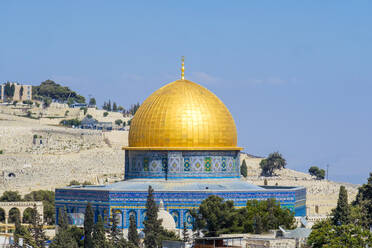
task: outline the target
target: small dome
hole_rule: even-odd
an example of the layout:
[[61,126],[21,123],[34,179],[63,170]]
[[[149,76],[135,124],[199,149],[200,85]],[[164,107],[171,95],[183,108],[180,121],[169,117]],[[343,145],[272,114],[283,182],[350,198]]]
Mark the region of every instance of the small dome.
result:
[[186,80],[178,80],[164,86],[156,91],[145,100],[136,113],[131,122],[129,134],[129,147],[124,148],[130,150],[241,150],[237,146],[237,130],[233,119],[229,111],[220,99],[209,90],[193,82]]
[[169,231],[173,231],[176,230],[176,224],[174,220],[174,219],[171,214],[164,209],[164,206],[163,201],[161,201],[159,206],[158,219],[162,219],[162,225],[165,229]]

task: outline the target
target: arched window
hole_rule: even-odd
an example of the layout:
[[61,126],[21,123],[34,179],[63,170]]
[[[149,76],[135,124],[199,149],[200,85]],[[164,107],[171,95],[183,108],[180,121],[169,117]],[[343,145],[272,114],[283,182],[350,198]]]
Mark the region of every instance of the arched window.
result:
[[184,216],[184,221],[186,222],[186,226],[189,227],[191,227],[193,223],[193,218],[190,212],[191,211],[187,211]]
[[113,210],[113,218],[115,221],[118,227],[122,227],[123,226],[123,222],[122,213],[120,210]]
[[5,222],[5,213],[4,209],[0,208],[0,222]]
[[177,228],[180,228],[180,215],[178,211],[174,210],[175,211],[171,211],[171,214],[175,222]]
[[23,218],[22,222],[25,223],[29,223],[29,225],[32,221],[32,215],[33,215],[35,211],[34,209],[29,207],[30,208],[26,208],[23,213]]
[[9,213],[9,217],[8,222],[11,223],[15,223],[17,219],[20,221],[20,210],[17,208],[13,208],[11,209],[10,209]]
[[131,215],[132,217],[133,215],[136,222],[136,226],[138,226],[137,219],[137,215],[136,211],[132,210],[130,210],[128,216],[128,221],[127,219],[128,227],[129,227],[130,219]]

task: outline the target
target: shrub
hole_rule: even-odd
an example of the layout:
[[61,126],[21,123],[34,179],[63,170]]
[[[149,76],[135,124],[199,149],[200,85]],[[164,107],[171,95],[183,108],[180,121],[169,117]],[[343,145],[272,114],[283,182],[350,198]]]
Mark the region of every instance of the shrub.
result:
[[81,107],[80,110],[83,110],[85,116],[87,113],[88,109],[85,107]]
[[24,100],[22,103],[24,104],[31,105],[34,103],[30,100]]
[[310,175],[315,176],[317,180],[321,180],[325,178],[325,171],[324,169],[320,169],[316,166],[313,166],[308,169],[310,170],[308,170]]
[[115,124],[119,126],[122,124],[122,120],[121,119],[117,119],[116,121],[115,119]]
[[103,115],[105,117],[107,117],[109,113],[108,112],[104,112]]
[[70,181],[70,182],[68,186],[79,185],[80,185],[80,181],[79,183],[77,180],[74,180]]
[[3,150],[0,150],[0,155],[4,154],[3,153]]
[[66,120],[62,120],[60,123],[60,125],[66,126],[70,127],[75,126],[75,127],[80,125],[81,124],[81,120],[80,122],[79,120],[75,118],[75,119]]
[[69,112],[69,110],[66,110],[64,115],[65,117],[68,116]]
[[86,117],[90,119],[94,116],[91,115],[89,113]]
[[16,106],[18,102],[19,101],[13,101],[13,105]]

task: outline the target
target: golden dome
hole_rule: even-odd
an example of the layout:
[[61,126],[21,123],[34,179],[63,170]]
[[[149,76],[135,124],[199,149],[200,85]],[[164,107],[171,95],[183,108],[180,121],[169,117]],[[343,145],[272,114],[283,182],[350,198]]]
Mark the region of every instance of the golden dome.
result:
[[143,103],[137,111],[131,122],[129,134],[129,147],[123,148],[129,150],[241,150],[237,146],[237,133],[234,121],[229,111],[220,99],[209,90],[193,82],[186,80],[178,80],[162,87],[149,96]]

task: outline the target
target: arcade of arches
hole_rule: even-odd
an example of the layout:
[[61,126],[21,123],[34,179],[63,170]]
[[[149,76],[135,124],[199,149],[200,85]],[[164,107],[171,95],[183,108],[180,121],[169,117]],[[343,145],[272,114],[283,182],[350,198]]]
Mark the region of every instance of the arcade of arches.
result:
[[8,224],[9,223],[14,223],[17,217],[22,222],[28,222],[28,220],[27,216],[30,216],[30,214],[33,210],[34,206],[36,206],[36,209],[39,214],[41,219],[43,219],[43,203],[38,201],[36,202],[0,202],[0,222],[3,222],[5,225],[5,232],[7,232]]

